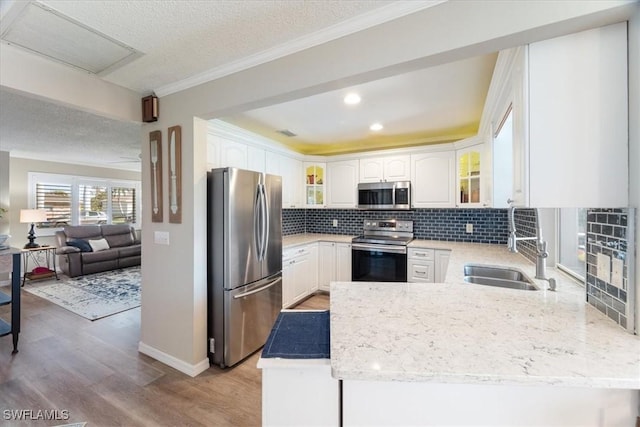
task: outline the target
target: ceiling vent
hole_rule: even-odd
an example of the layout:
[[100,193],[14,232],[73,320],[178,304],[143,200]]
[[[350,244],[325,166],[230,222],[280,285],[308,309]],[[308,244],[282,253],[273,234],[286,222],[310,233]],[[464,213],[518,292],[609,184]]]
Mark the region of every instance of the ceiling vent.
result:
[[143,55],[142,53],[40,3],[34,2],[28,2],[9,19],[3,19],[0,37],[3,42],[22,48],[50,59],[98,75],[105,75]]
[[288,137],[293,137],[297,136],[296,134],[287,129],[281,129],[283,130],[279,130],[275,131],[277,132]]

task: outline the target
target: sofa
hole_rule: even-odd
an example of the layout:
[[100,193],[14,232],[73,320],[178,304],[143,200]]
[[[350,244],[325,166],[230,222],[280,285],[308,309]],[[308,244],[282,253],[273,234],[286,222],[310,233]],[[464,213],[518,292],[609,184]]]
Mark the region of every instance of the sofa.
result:
[[134,228],[126,224],[117,224],[113,225],[95,225],[67,226],[56,232],[56,252],[62,272],[68,276],[73,277],[138,265],[141,265],[141,245],[136,235]]

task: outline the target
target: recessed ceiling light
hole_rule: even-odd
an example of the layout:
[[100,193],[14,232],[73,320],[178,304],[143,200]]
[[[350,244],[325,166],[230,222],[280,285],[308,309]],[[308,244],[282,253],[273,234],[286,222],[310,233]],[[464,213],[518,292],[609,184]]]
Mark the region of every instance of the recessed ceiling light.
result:
[[379,131],[383,129],[383,125],[381,123],[375,122],[377,123],[373,123],[370,127],[370,130],[373,131]]
[[350,93],[346,95],[344,99],[344,103],[348,105],[355,105],[360,103],[361,99],[361,98],[358,94],[354,93]]

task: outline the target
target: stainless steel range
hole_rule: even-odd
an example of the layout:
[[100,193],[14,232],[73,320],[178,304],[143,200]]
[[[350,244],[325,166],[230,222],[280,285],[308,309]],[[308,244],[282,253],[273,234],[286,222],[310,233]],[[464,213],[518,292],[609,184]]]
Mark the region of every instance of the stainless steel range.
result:
[[386,220],[364,220],[363,235],[352,239],[352,281],[401,282],[407,282],[407,245],[414,238],[413,229],[413,221],[403,221],[392,219]]

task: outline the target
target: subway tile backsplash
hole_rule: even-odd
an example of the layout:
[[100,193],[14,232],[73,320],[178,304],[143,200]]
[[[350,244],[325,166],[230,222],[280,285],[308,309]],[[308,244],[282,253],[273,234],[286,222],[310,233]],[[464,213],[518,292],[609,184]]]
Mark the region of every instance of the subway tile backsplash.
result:
[[[634,209],[589,209],[587,213],[587,301],[624,328],[627,329],[627,313],[630,302],[627,297],[629,282],[629,266],[630,252],[629,244],[631,240]],[[611,260],[609,271],[604,273],[611,278],[604,280],[599,277],[598,266],[598,254],[607,255]],[[621,283],[613,284],[612,267],[614,258],[623,262]]]
[[[517,237],[536,237],[537,223],[537,212],[535,209],[523,208],[517,208],[514,212],[514,220]],[[537,253],[537,244],[536,240],[519,240],[517,244],[518,251],[526,258],[533,263],[536,263]]]
[[301,234],[306,232],[306,222],[305,209],[282,209],[282,219],[283,235]]
[[[385,219],[394,218],[400,220],[414,220],[414,237],[422,239],[499,244],[506,244],[508,235],[507,211],[503,209],[417,209],[409,211],[372,211],[351,209],[283,209],[283,234],[288,235],[304,232],[315,233],[358,235],[362,233],[364,219]],[[466,227],[468,223],[473,224],[473,233],[466,233]],[[333,219],[338,220],[338,227],[333,227]],[[302,217],[303,213],[305,217],[304,224],[304,230],[302,230]]]

